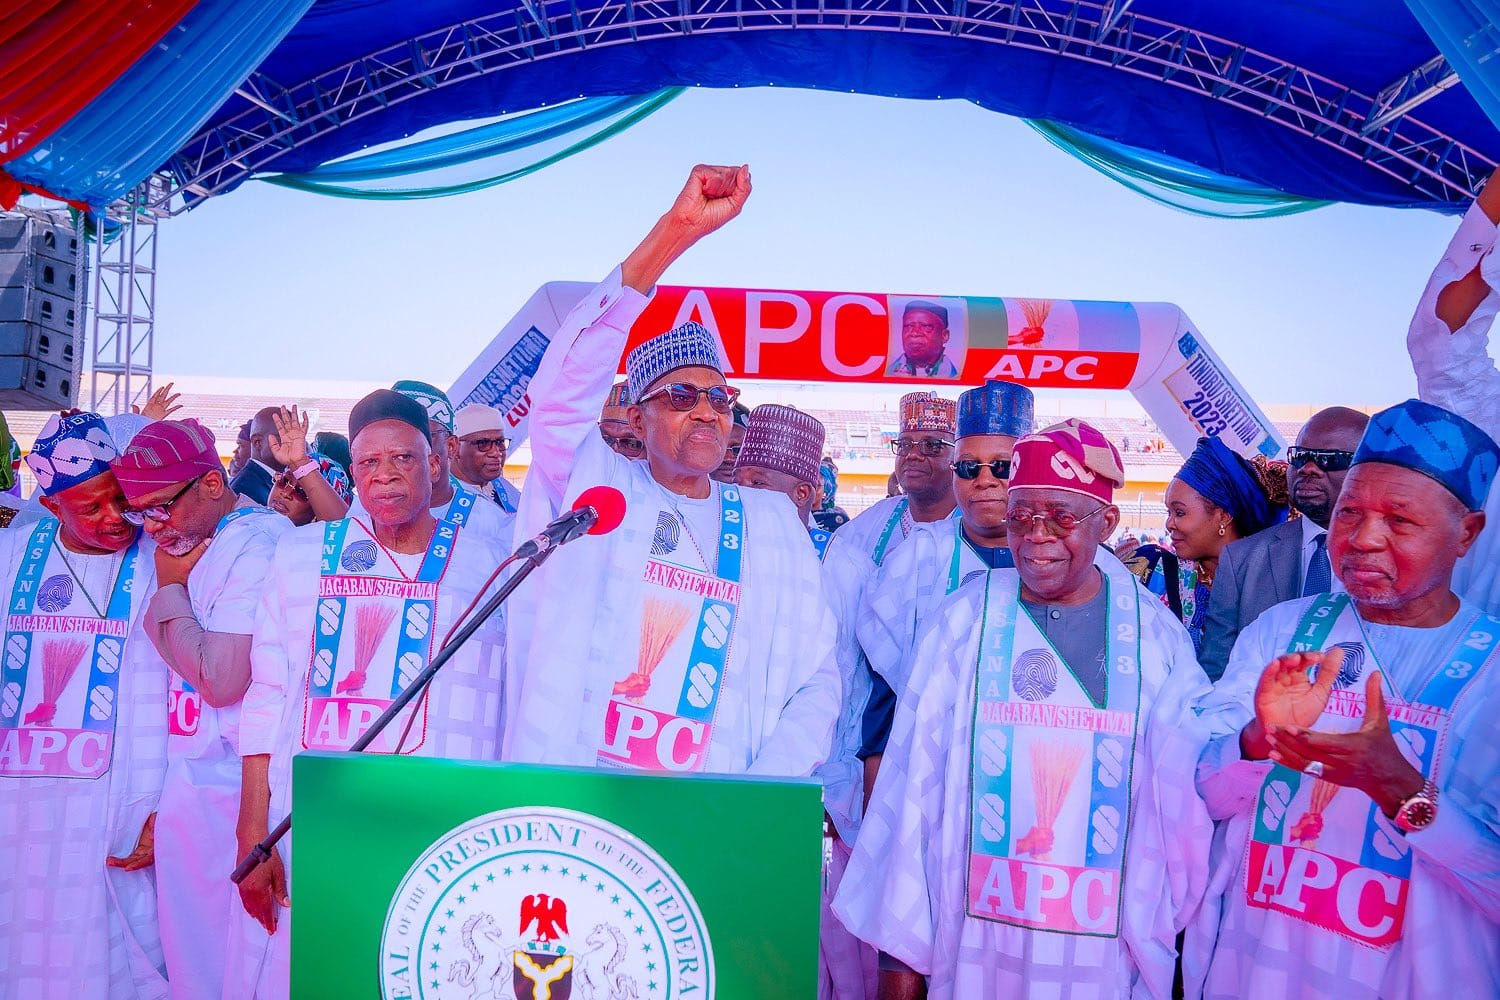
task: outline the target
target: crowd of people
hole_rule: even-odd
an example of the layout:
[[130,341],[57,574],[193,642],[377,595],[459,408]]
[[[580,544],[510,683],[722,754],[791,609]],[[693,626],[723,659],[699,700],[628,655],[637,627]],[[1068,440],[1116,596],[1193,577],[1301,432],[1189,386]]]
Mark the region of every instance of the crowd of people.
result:
[[530,385],[531,469],[520,492],[504,480],[505,417],[409,379],[366,395],[351,411],[347,435],[315,435],[295,407],[267,406],[243,425],[227,469],[210,430],[175,415],[170,387],[125,418],[73,411],[52,418],[26,458],[39,489],[0,532],[0,585],[9,592],[0,692],[0,996],[22,998],[279,998],[290,992],[291,836],[238,887],[226,875],[294,806],[291,760],[305,749],[346,751],[411,683],[491,587],[495,567],[590,488],[608,484],[627,498],[619,529],[558,550],[460,650],[370,752],[650,771],[819,778],[824,788],[826,854],[818,995],[833,1000],[1014,997],[1500,997],[1500,743],[1490,725],[1499,706],[1500,562],[1486,515],[1500,461],[1500,372],[1488,355],[1488,332],[1500,304],[1500,183],[1484,189],[1428,286],[1407,336],[1421,395],[1373,414],[1332,406],[1311,418],[1282,462],[1248,461],[1215,439],[1202,439],[1167,489],[1167,543],[1115,549],[1122,452],[1084,420],[1037,428],[1030,389],[992,380],[948,399],[926,390],[901,397],[892,495],[850,520],[837,508],[822,424],[792,406],[742,404],[709,330],[688,322],[624,352],[628,333],[670,264],[741,212],[752,190],[747,167],[698,167],[654,229],[561,323]]

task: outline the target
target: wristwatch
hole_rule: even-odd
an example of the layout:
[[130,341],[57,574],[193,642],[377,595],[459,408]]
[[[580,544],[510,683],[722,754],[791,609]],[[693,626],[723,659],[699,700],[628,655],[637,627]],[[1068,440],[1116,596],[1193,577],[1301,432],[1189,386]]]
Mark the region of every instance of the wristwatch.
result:
[[1424,830],[1433,823],[1437,814],[1437,787],[1431,779],[1427,779],[1421,790],[1401,803],[1394,818],[1395,825],[1404,832],[1414,832]]

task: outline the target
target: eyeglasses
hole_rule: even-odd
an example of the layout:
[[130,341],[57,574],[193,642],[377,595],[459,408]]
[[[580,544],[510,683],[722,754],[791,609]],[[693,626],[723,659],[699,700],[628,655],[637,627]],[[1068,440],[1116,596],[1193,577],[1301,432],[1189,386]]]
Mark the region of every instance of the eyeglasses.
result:
[[1070,534],[1085,520],[1105,509],[1110,505],[1102,505],[1082,516],[1077,516],[1068,511],[1060,509],[1052,509],[1042,512],[1035,512],[1028,508],[1020,507],[1013,507],[1007,510],[1007,521],[1010,528],[1022,532],[1030,531],[1038,520],[1052,537],[1061,538]]
[[305,491],[297,482],[294,476],[289,472],[282,472],[276,477],[275,486],[286,489],[292,493],[298,498],[304,501],[308,499]]
[[166,523],[172,517],[171,508],[202,479],[201,475],[187,482],[184,487],[168,500],[162,503],[149,506],[140,510],[125,510],[121,512],[123,517],[129,522],[137,526],[142,526],[147,519],[157,523]]
[[916,441],[898,439],[890,442],[890,449],[896,456],[903,456],[916,449],[924,456],[933,457],[941,455],[945,449],[953,446],[955,442],[936,438],[929,438]]
[[951,467],[960,480],[973,480],[978,478],[981,469],[988,468],[995,479],[1000,480],[1008,480],[1012,464],[1010,460],[993,460],[985,463],[975,459],[963,459],[951,464]]
[[644,452],[644,445],[640,440],[632,436],[615,436],[600,428],[601,436],[607,445],[618,453],[630,457],[638,456]]
[[504,436],[496,438],[480,438],[463,441],[463,443],[470,445],[480,452],[488,452],[493,450],[505,448],[508,444],[508,440]]
[[1287,454],[1289,466],[1293,469],[1299,468],[1307,462],[1311,462],[1324,472],[1333,472],[1346,471],[1351,467],[1354,453],[1349,451],[1330,449],[1312,449],[1293,446],[1288,448]]
[[666,397],[673,410],[686,412],[695,408],[700,396],[706,397],[711,408],[720,414],[730,414],[741,390],[725,385],[719,385],[703,388],[687,383],[672,383],[645,394],[637,401],[637,405],[642,405],[654,398],[662,396]]

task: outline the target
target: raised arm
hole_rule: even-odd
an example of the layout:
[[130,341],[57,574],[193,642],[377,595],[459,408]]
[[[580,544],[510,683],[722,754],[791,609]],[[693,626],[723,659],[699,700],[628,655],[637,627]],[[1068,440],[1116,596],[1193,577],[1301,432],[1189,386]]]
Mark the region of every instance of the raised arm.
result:
[[1489,352],[1489,332],[1500,304],[1500,261],[1493,253],[1500,221],[1500,185],[1492,175],[1470,209],[1430,279],[1409,328],[1407,344],[1417,379],[1420,398],[1465,416],[1493,436],[1500,432],[1500,372]]
[[550,514],[559,508],[579,450],[595,431],[598,415],[615,374],[632,324],[647,304],[654,286],[670,265],[697,242],[738,215],[751,191],[748,167],[695,166],[675,202],[613,274],[593,290],[566,316],[546,351],[531,382],[529,424],[533,455],[526,493],[536,492]]

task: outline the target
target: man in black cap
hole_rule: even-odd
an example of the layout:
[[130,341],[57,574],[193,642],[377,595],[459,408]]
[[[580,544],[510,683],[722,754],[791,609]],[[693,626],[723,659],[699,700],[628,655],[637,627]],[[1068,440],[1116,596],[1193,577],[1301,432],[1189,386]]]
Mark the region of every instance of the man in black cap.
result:
[[902,321],[902,354],[893,361],[885,373],[890,376],[916,378],[955,379],[959,377],[958,367],[946,356],[945,349],[950,338],[948,309],[942,305],[926,300],[911,300],[904,306]]
[[[258,610],[252,648],[252,681],[241,712],[242,795],[238,831],[241,857],[292,808],[291,758],[303,749],[346,750],[426,666],[505,554],[493,537],[436,517],[429,511],[438,462],[432,451],[428,412],[415,399],[382,388],[356,403],[349,420],[353,469],[364,511],[355,517],[292,529],[281,536]],[[400,717],[368,750],[487,761],[497,757],[503,629],[498,615],[482,628],[424,693],[426,707]],[[251,918],[244,932],[270,942],[258,983],[240,983],[234,995],[285,996],[289,986],[287,914],[281,908],[289,905],[288,838],[275,856],[240,885],[241,898]]]

